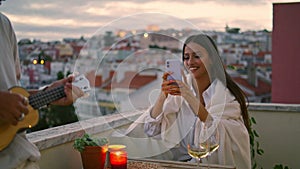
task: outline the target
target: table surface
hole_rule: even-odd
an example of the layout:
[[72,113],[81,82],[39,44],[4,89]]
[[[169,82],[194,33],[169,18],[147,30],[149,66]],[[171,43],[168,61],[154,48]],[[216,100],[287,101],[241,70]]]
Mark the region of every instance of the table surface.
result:
[[[185,162],[171,161],[165,160],[147,159],[129,159],[127,165],[127,169],[193,169],[197,168],[197,164],[195,163]],[[235,167],[233,166],[210,164],[209,167],[211,169],[235,169]],[[200,164],[200,167],[205,168],[207,168],[207,164]]]

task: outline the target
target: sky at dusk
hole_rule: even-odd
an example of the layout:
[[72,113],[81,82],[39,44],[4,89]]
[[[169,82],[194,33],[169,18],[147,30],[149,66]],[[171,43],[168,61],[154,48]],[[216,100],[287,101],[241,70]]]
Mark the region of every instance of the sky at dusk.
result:
[[178,29],[191,28],[195,28],[201,30],[210,30],[223,31],[226,24],[232,27],[239,27],[241,31],[266,29],[272,31],[273,3],[290,2],[296,1],[278,0],[185,0],[121,0],[70,0],[66,1],[62,0],[5,0],[0,7],[0,12],[9,17],[15,29],[16,33],[18,39],[26,38],[35,39],[39,39],[43,41],[50,40],[61,40],[66,37],[73,38],[79,38],[80,36],[89,37],[99,30],[120,29],[130,30],[139,29],[144,29],[149,25],[154,24],[159,26],[163,29],[170,28]]

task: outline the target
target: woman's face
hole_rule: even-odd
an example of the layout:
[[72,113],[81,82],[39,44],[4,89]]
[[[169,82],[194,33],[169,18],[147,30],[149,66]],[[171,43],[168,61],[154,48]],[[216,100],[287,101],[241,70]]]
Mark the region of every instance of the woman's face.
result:
[[204,77],[209,78],[209,76],[206,68],[209,64],[210,60],[209,61],[209,56],[207,50],[200,45],[193,42],[191,42],[187,44],[184,50],[184,54],[183,59],[185,67],[192,73],[195,79],[204,78]]

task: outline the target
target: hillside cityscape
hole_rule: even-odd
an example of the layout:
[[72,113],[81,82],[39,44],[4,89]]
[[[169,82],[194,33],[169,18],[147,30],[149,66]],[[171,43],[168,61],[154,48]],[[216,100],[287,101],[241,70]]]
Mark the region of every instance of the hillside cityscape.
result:
[[[85,167],[83,152],[79,152],[75,147],[79,138],[89,135],[92,140],[105,139],[109,141],[101,150],[107,150],[105,167],[112,168],[112,147],[121,147],[126,156],[124,166],[130,167],[183,168],[207,167],[216,168],[240,168],[240,163],[244,163],[250,168],[267,168],[280,169],[300,168],[295,149],[299,149],[300,109],[299,47],[300,41],[300,25],[297,21],[300,16],[300,1],[281,0],[239,1],[169,1],[165,0],[155,1],[71,1],[28,1],[0,0],[1,11],[9,20],[14,31],[5,33],[14,33],[17,40],[18,52],[14,51],[14,56],[18,55],[19,59],[14,58],[16,71],[10,72],[4,71],[3,78],[7,79],[7,75],[16,74],[20,87],[26,88],[17,93],[29,98],[22,100],[23,104],[28,103],[29,115],[33,113],[37,124],[28,124],[17,132],[16,142],[25,140],[31,142],[35,147],[22,144],[26,150],[37,150],[29,160],[17,167],[39,167],[44,169],[61,168],[81,169]],[[83,97],[78,98],[68,105],[59,105],[55,102],[43,100],[55,100],[57,92],[63,98],[63,85],[53,90],[46,86],[71,74],[80,77],[85,76],[90,87]],[[182,71],[186,76],[181,79],[189,84],[179,90],[186,100],[180,97],[166,99],[161,92],[166,83],[162,84],[163,80],[162,76],[167,70],[167,59],[177,59],[181,61]],[[189,161],[188,152],[191,148],[187,140],[198,141],[203,136],[213,140],[218,136],[208,137],[213,131],[219,131],[220,145],[215,155],[211,154],[201,160]],[[216,54],[215,47],[221,58],[207,58],[204,50],[195,44],[183,49],[184,42],[190,37],[199,34],[207,34],[216,45],[203,46],[210,56]],[[220,77],[220,81],[228,80],[228,74],[247,96],[245,105],[239,93],[233,101],[225,88],[219,88],[217,83],[213,82],[214,77]],[[204,79],[203,84],[198,80],[191,85],[193,79],[189,79],[189,70],[198,78]],[[226,87],[232,92],[238,93],[235,85],[230,82]],[[30,121],[23,116],[16,118],[21,125]],[[213,83],[203,92],[207,86],[207,74]],[[3,55],[2,67],[9,68],[5,64],[6,55]],[[222,63],[226,72],[226,80],[222,72]],[[36,107],[34,98],[43,105]],[[177,88],[173,90],[166,86],[167,91],[178,92]],[[236,100],[240,103],[237,107],[231,102]],[[283,137],[288,144],[281,146]],[[15,154],[26,151],[19,148]],[[4,103],[12,99],[3,97]],[[187,69],[183,65],[183,59],[187,64]],[[2,104],[3,110],[9,105]],[[16,43],[13,39],[13,46],[15,50]],[[92,162],[99,162],[100,157]],[[215,118],[208,114],[220,116]],[[221,102],[230,101],[226,105]],[[197,92],[203,93],[202,98]],[[204,66],[208,72],[203,72]],[[178,160],[173,157],[183,157]],[[73,90],[72,94],[78,93]]]
[[161,77],[164,70],[165,60],[169,58],[181,58],[182,43],[189,35],[200,33],[204,33],[212,37],[217,44],[219,53],[225,65],[227,71],[233,79],[242,89],[247,95],[249,102],[270,102],[271,98],[272,67],[271,44],[272,39],[271,32],[265,30],[240,32],[240,28],[233,28],[226,25],[223,31],[203,31],[188,29],[179,30],[173,29],[161,29],[156,25],[150,25],[143,30],[120,30],[115,32],[107,31],[103,34],[97,34],[89,38],[84,37],[72,38],[65,38],[60,41],[55,41],[43,42],[39,40],[22,39],[18,41],[22,72],[21,81],[22,86],[28,89],[36,89],[73,73],[85,74],[89,81],[92,88],[92,91],[88,97],[81,99],[77,102],[77,114],[81,118],[85,119],[101,115],[111,114],[117,111],[124,112],[148,107],[158,94],[161,81]]

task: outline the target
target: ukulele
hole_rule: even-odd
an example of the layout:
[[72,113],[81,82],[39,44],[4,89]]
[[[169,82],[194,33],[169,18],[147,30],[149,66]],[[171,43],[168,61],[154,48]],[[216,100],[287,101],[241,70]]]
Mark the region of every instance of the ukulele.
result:
[[[55,88],[44,91],[39,92],[35,94],[31,95],[23,88],[21,87],[12,87],[9,91],[20,94],[23,96],[28,98],[29,103],[28,107],[27,107],[29,111],[27,115],[25,115],[24,119],[18,122],[19,123],[15,126],[6,122],[1,122],[0,120],[0,151],[1,151],[8,146],[15,136],[18,131],[22,129],[25,129],[30,128],[34,126],[38,123],[39,117],[38,109],[54,101],[64,97],[66,96],[64,92],[64,87],[63,85]],[[76,79],[72,82],[72,84],[80,89],[85,93],[89,91],[90,91],[90,87],[89,82],[84,75],[80,75],[74,78]]]

